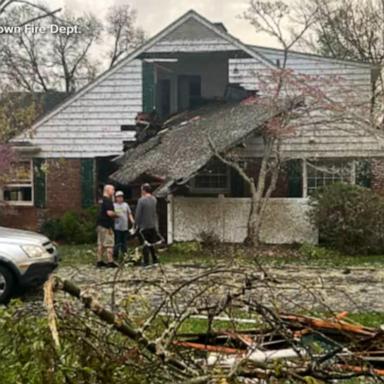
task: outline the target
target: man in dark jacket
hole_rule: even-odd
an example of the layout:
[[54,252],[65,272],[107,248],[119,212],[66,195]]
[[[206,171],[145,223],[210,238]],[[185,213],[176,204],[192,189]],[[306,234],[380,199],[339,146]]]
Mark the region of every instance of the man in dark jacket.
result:
[[153,265],[158,263],[158,261],[154,246],[149,244],[153,244],[159,240],[158,231],[157,204],[157,200],[152,194],[151,186],[146,183],[141,186],[141,197],[138,201],[135,214],[135,220],[139,233],[139,238],[142,245],[143,243],[144,266],[150,265],[149,256],[151,253]]

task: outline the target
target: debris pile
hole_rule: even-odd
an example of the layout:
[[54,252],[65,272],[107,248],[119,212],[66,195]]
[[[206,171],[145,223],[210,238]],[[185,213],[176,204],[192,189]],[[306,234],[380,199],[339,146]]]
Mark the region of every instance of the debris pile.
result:
[[377,329],[353,323],[347,320],[348,313],[344,312],[331,319],[323,319],[299,315],[287,314],[281,314],[273,319],[273,327],[243,331],[220,332],[208,334],[181,335],[173,342],[178,348],[194,350],[208,366],[218,366],[223,369],[231,369],[242,366],[242,372],[245,377],[254,377],[265,379],[268,375],[268,371],[274,370],[273,375],[276,376],[276,366],[283,371],[288,371],[303,378],[310,376],[319,379],[341,379],[356,376],[384,376],[384,333],[381,328]]
[[[162,299],[153,306],[148,306],[144,317],[138,317],[135,309],[140,303],[138,295],[129,294],[125,302],[116,305],[113,287],[110,304],[99,301],[94,291],[80,287],[74,283],[53,275],[44,288],[50,328],[55,345],[60,346],[60,317],[56,315],[57,308],[61,306],[60,301],[55,303],[56,292],[61,291],[79,301],[99,325],[104,324],[128,340],[129,355],[123,364],[137,363],[129,360],[132,352],[159,368],[162,375],[167,375],[169,381],[150,381],[154,383],[256,383],[325,383],[344,382],[349,384],[351,378],[362,377],[362,383],[384,382],[384,329],[363,326],[350,320],[347,312],[329,315],[330,309],[325,305],[315,318],[307,315],[314,312],[298,302],[292,314],[284,313],[276,299],[273,276],[262,270],[258,274],[236,268],[217,267],[212,269],[208,268],[186,280],[180,280],[174,285],[161,285],[169,278],[165,275],[155,281],[141,281],[136,291],[143,294],[143,284],[152,284],[165,293]],[[256,287],[260,291],[264,287],[269,289],[269,296],[262,300],[250,289]],[[138,280],[121,279],[121,284],[133,283],[137,285]],[[115,288],[119,280],[118,270],[112,283]],[[299,293],[312,291],[314,301],[318,300],[316,293],[307,288]],[[191,329],[201,329],[201,324],[205,331],[182,333]],[[78,316],[84,316],[80,306]]]

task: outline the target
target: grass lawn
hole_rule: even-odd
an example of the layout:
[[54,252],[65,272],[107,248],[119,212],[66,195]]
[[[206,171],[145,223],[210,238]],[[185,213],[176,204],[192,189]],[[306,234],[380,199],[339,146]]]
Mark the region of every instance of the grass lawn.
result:
[[[384,255],[345,255],[322,247],[305,244],[301,246],[275,246],[263,247],[258,250],[251,250],[241,246],[225,245],[209,248],[205,248],[196,242],[191,242],[187,243],[176,243],[167,248],[159,251],[161,263],[214,265],[220,262],[235,262],[239,264],[255,264],[259,263],[264,266],[302,265],[316,267],[344,268],[351,267],[384,267]],[[96,258],[96,245],[86,245],[59,245],[59,252],[62,258],[61,265],[66,266],[86,264],[94,263]],[[132,251],[136,244],[131,244],[130,249]]]
[[60,257],[61,257],[60,266],[70,266],[95,263],[96,253],[96,245],[83,244],[85,245],[59,245],[58,249]]

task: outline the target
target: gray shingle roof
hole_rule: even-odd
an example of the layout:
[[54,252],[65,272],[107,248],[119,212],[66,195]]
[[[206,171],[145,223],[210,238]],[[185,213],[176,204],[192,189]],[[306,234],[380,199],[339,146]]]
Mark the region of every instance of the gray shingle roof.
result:
[[189,119],[180,123],[176,122],[146,142],[127,151],[118,161],[120,169],[112,175],[112,179],[123,184],[129,184],[141,176],[145,175],[157,178],[163,183],[157,194],[166,194],[166,187],[176,182],[185,182],[204,166],[213,157],[214,153],[209,142],[209,138],[219,153],[225,152],[233,148],[249,136],[256,133],[263,124],[273,116],[281,112],[282,110],[274,112],[267,108],[256,104],[248,105],[244,103],[217,103],[202,108],[189,115]]

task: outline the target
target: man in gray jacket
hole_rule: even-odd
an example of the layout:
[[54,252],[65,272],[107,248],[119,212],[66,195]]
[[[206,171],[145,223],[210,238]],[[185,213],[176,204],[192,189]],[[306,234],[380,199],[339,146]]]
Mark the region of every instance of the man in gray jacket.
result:
[[157,200],[152,194],[151,186],[147,183],[146,183],[141,186],[141,197],[138,201],[135,214],[135,219],[136,225],[139,231],[139,237],[141,244],[144,244],[143,250],[144,260],[144,264],[145,266],[149,265],[149,256],[151,253],[153,265],[158,263],[158,260],[154,246],[148,244],[154,244],[159,240],[158,229],[157,206]]

